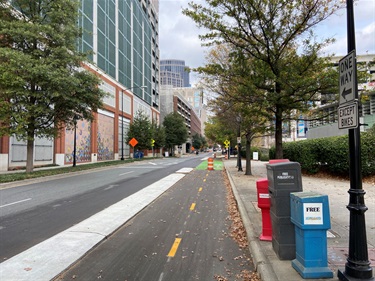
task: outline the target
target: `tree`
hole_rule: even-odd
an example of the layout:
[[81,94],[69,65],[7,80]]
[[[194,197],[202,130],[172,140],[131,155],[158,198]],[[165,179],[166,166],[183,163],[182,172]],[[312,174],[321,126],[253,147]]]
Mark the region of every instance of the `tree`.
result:
[[[252,175],[251,166],[251,157],[252,157],[251,153],[252,141],[257,137],[263,136],[265,133],[270,132],[271,129],[266,115],[253,115],[254,109],[254,105],[245,104],[240,107],[241,125],[240,123],[241,129],[241,135],[245,136],[246,142],[246,166],[245,175]],[[256,111],[261,113],[261,110]]]
[[51,138],[56,137],[62,128],[73,126],[76,118],[93,120],[92,113],[102,106],[102,99],[105,93],[98,88],[100,81],[96,76],[80,67],[86,59],[86,54],[77,51],[77,42],[81,36],[81,31],[77,25],[79,0],[64,0],[60,1],[46,0],[29,1],[25,0],[14,0],[11,7],[6,0],[0,0],[0,131],[0,135],[14,135],[18,138],[27,142],[27,158],[26,171],[30,173],[33,169],[33,157],[34,141],[36,137],[44,137]]
[[196,149],[198,150],[202,148],[207,144],[206,140],[201,134],[195,133],[192,137],[192,146]]
[[226,125],[221,123],[219,117],[215,116],[211,118],[210,118],[209,122],[206,122],[205,127],[205,135],[206,137],[212,145],[216,143],[223,145],[224,141],[228,138],[229,135],[233,133],[233,129],[232,131],[231,128],[226,126]]
[[154,143],[154,148],[161,148],[165,146],[166,140],[166,136],[165,129],[164,127],[159,125],[155,122],[153,122],[152,125],[152,137],[155,142]]
[[181,145],[186,142],[188,136],[188,132],[185,123],[184,119],[176,112],[169,113],[171,114],[166,115],[163,121],[163,125],[165,129],[166,135],[166,145],[172,154],[173,152],[173,147],[176,145]]
[[[275,126],[276,158],[282,158],[282,124],[284,120],[289,120],[293,110],[307,111],[315,101],[320,93],[327,92],[333,92],[337,82],[334,72],[326,71],[329,65],[328,60],[318,56],[324,46],[330,43],[333,39],[327,39],[317,42],[313,29],[316,25],[334,13],[337,9],[336,1],[307,0],[298,0],[294,1],[284,0],[273,1],[269,0],[236,0],[232,1],[220,0],[207,0],[205,5],[190,3],[190,8],[182,10],[184,14],[192,18],[198,26],[206,28],[209,32],[200,38],[209,45],[231,44],[233,51],[245,59],[252,61],[253,67],[250,73],[253,81],[252,86],[264,91],[264,98],[260,100],[261,105],[267,100],[267,110],[272,112]],[[254,102],[254,97],[248,92],[241,96],[243,101]]]
[[[273,116],[266,110],[267,102],[262,91],[253,86],[254,82],[251,72],[254,65],[252,61],[243,57],[240,53],[232,53],[229,45],[223,44],[212,49],[206,58],[208,63],[204,66],[197,69],[202,76],[202,83],[217,95],[209,101],[208,106],[216,115],[215,119],[218,125],[216,132],[209,132],[214,127],[209,127],[205,134],[216,138],[219,136],[227,138],[231,138],[232,143],[236,143],[237,136],[245,136],[246,140],[246,175],[251,175],[251,144],[253,139],[270,131],[272,122],[268,122]],[[249,98],[245,100],[241,97],[246,94],[251,90],[251,103]]]
[[126,142],[129,143],[132,138],[134,138],[138,141],[137,148],[139,150],[150,149],[151,147],[152,132],[151,123],[147,115],[141,111],[138,111],[131,124],[130,124],[128,132],[126,138]]

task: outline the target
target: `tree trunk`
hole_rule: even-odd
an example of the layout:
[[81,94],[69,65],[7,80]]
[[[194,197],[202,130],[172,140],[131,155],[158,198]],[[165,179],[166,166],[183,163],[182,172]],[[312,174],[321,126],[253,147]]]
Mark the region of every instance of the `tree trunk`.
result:
[[277,105],[276,109],[275,124],[275,142],[276,156],[275,154],[276,159],[282,159],[283,157],[282,138],[282,110]]
[[26,168],[26,172],[28,173],[33,171],[33,163],[34,145],[34,141],[33,137],[31,140],[30,137],[27,141],[27,155]]
[[252,175],[251,166],[251,139],[247,133],[246,136],[246,164],[245,175]]

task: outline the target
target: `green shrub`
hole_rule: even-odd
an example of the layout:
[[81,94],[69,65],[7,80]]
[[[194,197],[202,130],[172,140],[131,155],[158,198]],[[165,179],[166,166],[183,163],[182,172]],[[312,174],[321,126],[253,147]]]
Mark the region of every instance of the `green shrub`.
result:
[[275,159],[276,157],[276,149],[274,146],[270,148],[269,151],[269,159]]
[[[317,156],[316,149],[315,140],[310,141],[301,141],[290,143],[285,143],[283,148],[283,152],[284,158],[291,160],[289,161],[294,161],[299,162],[303,171],[309,173],[315,173],[319,171],[319,161],[316,156]],[[294,160],[298,158],[298,161]]]
[[375,174],[375,134],[371,133],[362,133],[361,136],[361,149],[362,171],[362,175],[365,176]]
[[260,161],[264,161],[268,162],[269,160],[269,155],[265,154],[261,154],[261,155],[259,159]]
[[[350,166],[349,159],[349,150],[348,135],[344,136],[340,136],[325,138],[286,143],[283,144],[283,156],[291,161],[300,162],[302,171],[309,173],[316,173],[320,171],[326,171],[332,174],[341,175],[349,175]],[[362,175],[365,176],[375,174],[375,134],[365,132],[361,134],[361,149]],[[273,159],[275,148],[270,148],[270,159]]]
[[242,147],[240,152],[241,158],[246,158],[246,149],[243,147]]

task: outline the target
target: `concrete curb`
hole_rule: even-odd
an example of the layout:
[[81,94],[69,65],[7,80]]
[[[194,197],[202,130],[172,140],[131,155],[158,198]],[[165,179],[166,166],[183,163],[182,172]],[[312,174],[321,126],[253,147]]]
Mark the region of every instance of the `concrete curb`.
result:
[[[234,195],[236,199],[241,217],[246,231],[249,244],[250,251],[252,255],[254,264],[257,271],[263,281],[273,281],[278,280],[278,278],[274,271],[272,266],[268,259],[264,254],[258,239],[255,234],[255,232],[252,224],[247,213],[244,203],[240,197],[232,178],[230,174],[226,168],[226,172],[230,182]],[[254,210],[254,216],[256,213]]]

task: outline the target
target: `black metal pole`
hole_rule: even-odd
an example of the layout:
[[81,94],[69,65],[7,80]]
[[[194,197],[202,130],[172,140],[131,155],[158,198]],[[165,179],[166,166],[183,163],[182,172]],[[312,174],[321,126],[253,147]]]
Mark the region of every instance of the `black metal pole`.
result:
[[[360,280],[374,280],[368,257],[367,241],[366,232],[365,213],[367,210],[364,200],[365,191],[362,188],[361,161],[360,134],[360,129],[359,126],[357,128],[349,129],[349,147],[350,177],[349,202],[347,207],[350,213],[349,246],[349,251],[347,260],[344,270],[338,270],[338,276],[339,280],[349,281]],[[347,16],[348,54],[355,49],[355,39],[354,16],[353,0],[346,0],[347,8]],[[354,98],[358,99],[357,77],[355,75],[354,80]],[[356,59],[355,61],[355,68],[356,66]]]
[[123,129],[123,125],[124,127],[123,120],[123,90],[121,93],[121,112],[122,110],[121,115],[122,116],[121,123],[122,121],[121,126],[121,160],[124,160],[124,146]]
[[238,129],[238,133],[237,135],[239,139],[238,144],[238,152],[237,150],[238,156],[237,154],[238,160],[237,164],[238,168],[238,171],[244,171],[242,170],[241,155],[241,139],[240,141],[241,133],[241,125],[239,124],[241,124],[239,121]]
[[76,129],[77,121],[75,116],[74,118],[74,140],[73,147],[74,145],[73,150],[73,167],[76,167]]

